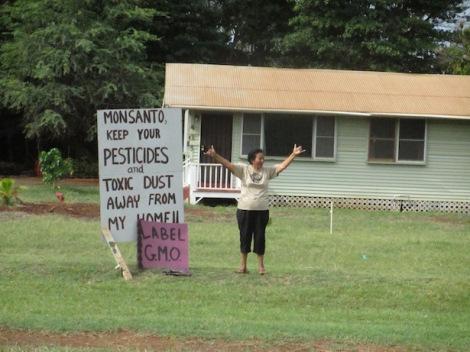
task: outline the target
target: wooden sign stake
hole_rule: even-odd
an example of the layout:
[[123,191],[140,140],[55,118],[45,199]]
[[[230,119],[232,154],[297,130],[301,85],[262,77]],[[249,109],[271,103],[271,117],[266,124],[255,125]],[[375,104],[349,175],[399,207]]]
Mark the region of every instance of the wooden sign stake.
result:
[[102,228],[102,233],[107,243],[110,248],[113,255],[115,259],[117,264],[117,268],[120,268],[123,276],[125,280],[130,280],[132,279],[132,275],[114,239],[110,231],[106,228]]

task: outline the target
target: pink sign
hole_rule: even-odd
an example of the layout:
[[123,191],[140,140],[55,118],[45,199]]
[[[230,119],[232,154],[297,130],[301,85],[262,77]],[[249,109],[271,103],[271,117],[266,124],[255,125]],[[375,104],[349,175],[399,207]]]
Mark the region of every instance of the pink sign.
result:
[[138,261],[139,267],[147,269],[150,268],[162,268],[189,272],[189,248],[188,225],[184,223],[164,223],[140,220],[139,222],[138,249]]

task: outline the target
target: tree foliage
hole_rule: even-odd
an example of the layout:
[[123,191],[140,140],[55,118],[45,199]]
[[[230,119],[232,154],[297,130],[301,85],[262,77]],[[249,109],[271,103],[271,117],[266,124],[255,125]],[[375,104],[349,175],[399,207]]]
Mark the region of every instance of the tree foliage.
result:
[[293,6],[291,1],[287,0],[221,0],[222,16],[221,27],[227,34],[229,38],[227,45],[229,54],[226,59],[227,63],[235,64],[265,66],[274,65],[278,63],[282,54],[278,49],[280,43],[282,39],[289,31],[289,20],[293,15]]
[[335,68],[412,72],[431,72],[436,70],[435,51],[439,42],[445,39],[445,33],[436,28],[435,20],[448,18],[455,13],[460,0],[412,1],[404,0],[345,0],[341,1],[321,0],[298,0],[295,6],[295,15],[291,21],[293,31],[284,38],[283,49],[287,58],[286,63],[292,65]]
[[80,0],[63,1],[59,0],[19,0],[3,6],[0,19],[9,30],[7,40],[2,46],[0,52],[0,97],[4,106],[23,112],[26,137],[37,137],[46,136],[55,138],[84,137],[94,137],[96,109],[134,106],[154,106],[158,103],[161,69],[151,67],[146,60],[146,44],[158,38],[145,29],[157,14],[155,10],[139,6],[139,2],[130,0],[117,1],[107,0],[100,1]]
[[453,43],[449,47],[442,50],[441,59],[442,63],[445,68],[447,73],[462,75],[470,75],[470,28],[462,29],[456,33],[456,37]]
[[18,195],[20,188],[19,186],[15,184],[17,182],[13,179],[9,178],[2,178],[4,179],[0,179],[0,200],[1,198],[3,204],[7,206],[11,206],[15,204],[13,203],[16,201],[22,202],[21,201],[18,197]]
[[222,63],[227,53],[227,47],[228,35],[221,30],[221,24],[222,8],[218,2],[205,0],[156,0],[148,2],[148,6],[152,6],[159,13],[150,27],[151,32],[156,34],[162,39],[149,43],[149,58],[154,61],[164,63],[168,62],[197,63]]
[[157,0],[148,2],[154,9],[158,10],[159,15],[151,26],[151,32],[157,34],[162,40],[154,42],[149,45],[149,57],[153,60],[159,62],[177,62],[252,65],[270,65],[276,62],[280,52],[276,49],[277,45],[288,31],[288,22],[293,13],[291,1],[287,0],[184,0],[177,1],[168,0]]
[[71,175],[73,171],[73,166],[71,160],[63,158],[60,150],[56,148],[53,148],[48,151],[41,151],[39,158],[41,172],[42,174],[43,182],[52,185],[55,189],[57,183],[62,177]]

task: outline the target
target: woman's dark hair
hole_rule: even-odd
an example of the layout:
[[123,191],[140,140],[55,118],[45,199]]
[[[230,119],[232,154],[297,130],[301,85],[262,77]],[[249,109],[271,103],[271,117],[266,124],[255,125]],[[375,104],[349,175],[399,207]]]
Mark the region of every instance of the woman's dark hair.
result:
[[251,150],[248,154],[248,161],[251,165],[256,158],[256,155],[259,153],[263,153],[263,150],[258,148],[258,149]]

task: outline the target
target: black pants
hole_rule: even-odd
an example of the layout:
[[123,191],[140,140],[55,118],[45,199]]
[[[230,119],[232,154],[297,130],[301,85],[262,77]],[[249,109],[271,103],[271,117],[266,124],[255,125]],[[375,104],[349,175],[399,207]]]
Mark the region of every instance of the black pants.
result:
[[264,255],[265,251],[265,231],[269,218],[269,210],[245,210],[237,209],[237,220],[240,233],[240,249],[241,253],[247,253],[251,252],[251,244],[253,238],[254,240],[254,245],[253,252],[259,255]]

